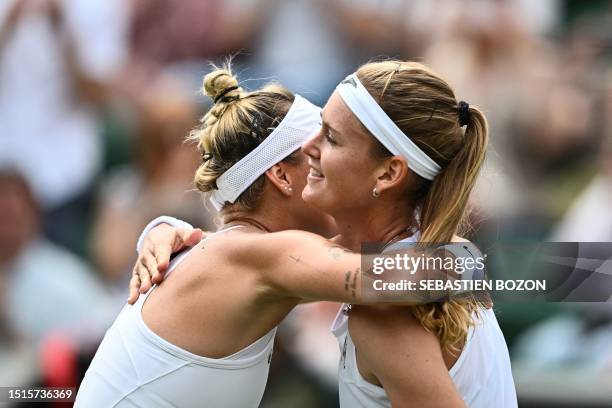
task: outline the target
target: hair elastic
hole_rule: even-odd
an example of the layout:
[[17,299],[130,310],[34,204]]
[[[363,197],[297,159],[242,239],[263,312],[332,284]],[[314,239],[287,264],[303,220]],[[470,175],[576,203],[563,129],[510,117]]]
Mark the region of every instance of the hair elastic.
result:
[[470,104],[464,101],[460,101],[458,105],[458,107],[459,123],[461,127],[468,125],[470,122],[471,115],[469,110]]
[[232,91],[238,89],[238,86],[232,86],[227,88],[214,98],[213,102],[216,104],[217,102],[227,94]]

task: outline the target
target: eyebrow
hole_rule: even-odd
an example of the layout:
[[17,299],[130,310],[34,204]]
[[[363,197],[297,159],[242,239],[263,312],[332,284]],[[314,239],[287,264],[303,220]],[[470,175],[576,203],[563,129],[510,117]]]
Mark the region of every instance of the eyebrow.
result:
[[323,115],[321,111],[321,113],[322,125],[330,129],[330,131],[334,132],[336,134],[341,134],[338,130],[330,125],[329,122],[328,122],[323,119]]

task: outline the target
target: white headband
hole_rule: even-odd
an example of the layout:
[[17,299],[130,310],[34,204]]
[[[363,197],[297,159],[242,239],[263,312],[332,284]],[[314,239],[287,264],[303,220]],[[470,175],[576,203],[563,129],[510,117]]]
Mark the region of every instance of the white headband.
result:
[[388,116],[363,85],[354,72],[340,83],[336,89],[351,111],[370,132],[375,137],[393,154],[404,156],[408,161],[409,168],[422,177],[432,181],[440,171],[440,166],[407,137]]
[[307,139],[317,132],[321,125],[321,109],[298,95],[295,95],[294,101],[285,117],[263,142],[224,173],[216,180],[217,190],[214,190],[210,200],[217,210],[221,209],[226,202],[234,203],[241,193],[245,190],[260,176],[274,165],[284,159],[299,148]]

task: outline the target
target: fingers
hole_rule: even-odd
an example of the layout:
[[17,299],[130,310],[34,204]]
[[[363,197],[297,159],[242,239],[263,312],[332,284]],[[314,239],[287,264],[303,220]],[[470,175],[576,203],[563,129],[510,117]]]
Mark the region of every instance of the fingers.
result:
[[173,252],[177,252],[182,250],[189,246],[189,242],[193,240],[192,234],[194,230],[192,229],[175,229],[175,235],[172,250]]
[[197,244],[202,238],[203,232],[199,229],[176,229],[170,226],[162,225],[153,229],[145,241],[145,247],[141,250],[141,254],[134,269],[134,274],[130,282],[130,294],[128,299],[128,303],[132,304],[138,299],[138,293],[145,293],[155,284],[161,283],[169,266],[170,258],[172,253]]
[[[129,284],[129,290],[128,303],[132,305],[136,302],[141,293],[146,293],[152,286],[152,276],[158,273],[157,267],[158,268],[156,259],[151,252],[143,252],[139,257],[133,270],[132,277]],[[158,277],[161,283],[162,277]]]
[[164,274],[168,268],[172,251],[172,247],[169,245],[159,245],[152,251],[152,255],[155,259],[156,267],[149,270],[151,274],[151,279],[152,283],[159,284],[163,279]]
[[157,262],[154,256],[149,252],[141,255],[139,260],[139,264],[137,267],[137,272],[140,279],[140,293],[145,293],[151,288],[152,284],[151,279],[154,273],[157,273]]
[[137,270],[138,264],[136,267],[135,265],[133,272],[132,277],[129,284],[129,294],[128,301],[127,299],[128,304],[133,305],[137,300],[139,296],[140,280]]
[[190,247],[196,245],[201,241],[203,233],[201,229],[197,228],[196,229],[186,230],[179,230],[179,234],[183,242],[186,247]]

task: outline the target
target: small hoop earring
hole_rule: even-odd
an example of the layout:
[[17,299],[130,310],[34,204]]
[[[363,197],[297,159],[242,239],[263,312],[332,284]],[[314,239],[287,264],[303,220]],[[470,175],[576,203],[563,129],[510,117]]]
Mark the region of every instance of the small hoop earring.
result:
[[374,189],[372,191],[372,195],[375,199],[376,198],[380,197],[380,191],[379,193],[376,187],[374,187]]

